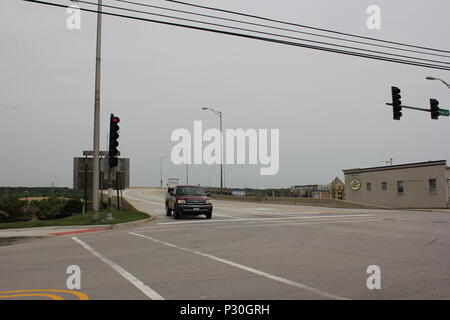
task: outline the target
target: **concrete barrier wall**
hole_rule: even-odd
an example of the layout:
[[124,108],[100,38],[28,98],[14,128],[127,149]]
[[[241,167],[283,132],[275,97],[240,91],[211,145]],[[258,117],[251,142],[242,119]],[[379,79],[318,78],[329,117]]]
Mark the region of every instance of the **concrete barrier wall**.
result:
[[278,204],[285,204],[326,207],[343,208],[371,209],[392,209],[390,208],[382,207],[361,203],[352,202],[343,200],[331,199],[302,198],[296,197],[255,197],[257,196],[240,197],[224,195],[212,195],[212,198],[216,200],[225,200],[241,202],[271,203]]

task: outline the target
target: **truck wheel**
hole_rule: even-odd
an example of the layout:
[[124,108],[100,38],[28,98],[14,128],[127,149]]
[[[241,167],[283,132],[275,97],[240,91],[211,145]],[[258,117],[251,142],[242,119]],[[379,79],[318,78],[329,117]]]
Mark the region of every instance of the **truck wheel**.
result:
[[212,217],[212,213],[207,213],[206,215],[206,219],[211,219]]
[[176,210],[176,209],[173,210],[174,218],[176,219],[180,219],[180,215]]

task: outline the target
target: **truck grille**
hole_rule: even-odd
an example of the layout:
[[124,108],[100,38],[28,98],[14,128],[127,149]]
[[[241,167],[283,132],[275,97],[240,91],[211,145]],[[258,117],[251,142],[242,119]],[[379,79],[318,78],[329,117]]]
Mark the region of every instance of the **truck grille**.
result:
[[186,204],[201,205],[204,205],[206,203],[205,200],[188,200],[187,199]]

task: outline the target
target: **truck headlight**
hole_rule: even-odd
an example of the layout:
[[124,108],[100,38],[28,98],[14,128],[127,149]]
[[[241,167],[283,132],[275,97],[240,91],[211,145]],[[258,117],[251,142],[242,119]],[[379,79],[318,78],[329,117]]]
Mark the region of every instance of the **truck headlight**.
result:
[[184,204],[187,202],[184,200],[177,200],[177,204]]
[[212,200],[206,200],[206,202],[204,203],[208,204],[212,204]]

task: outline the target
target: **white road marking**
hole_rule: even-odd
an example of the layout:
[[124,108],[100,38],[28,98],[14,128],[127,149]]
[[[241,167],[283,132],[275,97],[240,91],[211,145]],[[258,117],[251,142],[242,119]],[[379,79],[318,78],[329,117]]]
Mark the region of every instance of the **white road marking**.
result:
[[183,231],[192,230],[201,229],[201,227],[191,227],[185,228],[181,227],[178,227],[174,228],[137,228],[134,230],[139,230],[142,232],[153,232],[158,231],[156,232],[163,231]]
[[294,215],[309,214],[321,214],[321,212],[284,212],[281,214],[286,215]]
[[153,300],[165,300],[164,298],[152,289],[121,267],[105,257],[96,251],[86,243],[76,237],[71,238],[78,243],[91,253],[109,266],[117,272],[123,277],[136,287],[148,297]]
[[225,228],[233,228],[256,227],[261,227],[284,226],[309,225],[318,224],[348,223],[357,222],[367,222],[382,221],[382,219],[355,218],[351,220],[343,220],[341,219],[337,220],[333,220],[310,222],[295,222],[291,223],[259,224],[247,224],[250,222],[244,222],[244,224],[234,225],[224,225],[215,226],[203,225],[194,227],[181,225],[172,227],[168,227],[164,226],[160,227],[155,226],[153,227],[144,227],[134,229],[139,230],[143,232],[170,231],[198,230],[204,228],[214,228],[218,229]]
[[313,219],[334,218],[357,217],[369,217],[374,216],[369,214],[363,214],[361,215],[341,215],[319,216],[313,216],[291,217],[269,218],[239,218],[231,220],[230,219],[204,220],[191,221],[173,222],[163,222],[157,223],[157,225],[180,224],[205,223],[226,222],[246,221],[250,222],[255,221],[263,221],[286,220],[290,220],[309,219]]
[[225,215],[214,213],[213,214],[213,215],[221,217],[224,217],[234,219],[239,219],[239,217]]
[[228,260],[208,254],[195,250],[187,248],[181,247],[177,245],[163,241],[147,236],[132,232],[129,232],[129,234],[139,237],[143,238],[177,249],[190,252],[213,260],[224,263],[229,265],[270,279],[298,288],[325,298],[340,300],[347,300],[347,298],[341,297],[337,295],[322,291],[306,285],[274,275],[265,272],[254,268],[250,267]]
[[259,227],[280,226],[290,226],[303,225],[324,224],[343,223],[364,222],[368,222],[381,221],[381,219],[366,219],[360,218],[362,219],[346,220],[332,220],[328,221],[308,222],[296,223],[274,224],[258,224],[246,225],[224,226],[216,226],[213,228],[234,228],[253,227]]
[[138,201],[154,204],[161,206],[165,206],[165,205],[159,202],[150,201],[137,198],[127,195],[125,197],[133,200]]

